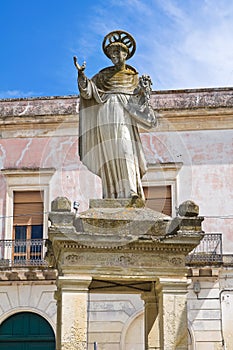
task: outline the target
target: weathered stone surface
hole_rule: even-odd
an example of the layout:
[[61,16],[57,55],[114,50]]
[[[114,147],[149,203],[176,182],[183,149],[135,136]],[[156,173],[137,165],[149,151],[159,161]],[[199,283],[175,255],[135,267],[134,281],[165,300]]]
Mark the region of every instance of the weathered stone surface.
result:
[[188,200],[184,202],[179,206],[179,208],[178,212],[180,216],[189,217],[194,217],[198,216],[199,212],[199,206],[192,201]]
[[21,267],[20,269],[16,267],[12,268],[13,267],[9,267],[9,269],[0,270],[0,280],[3,281],[35,281],[33,280],[40,281],[48,280],[52,281],[56,280],[56,277],[57,273],[55,269],[46,269],[38,267],[27,267],[23,268]]
[[6,273],[6,276],[8,280],[20,280],[20,278],[18,274],[18,272],[8,272],[10,273]]
[[[109,201],[105,202],[106,200],[100,202],[105,203],[105,207],[92,208],[80,214],[80,219],[82,222],[84,232],[91,233],[109,235],[116,234],[120,236],[129,236],[127,235],[139,236],[147,234],[160,236],[165,234],[167,225],[171,218],[161,213],[156,212],[148,208],[137,208],[131,206],[121,207],[106,207]],[[109,204],[112,206],[112,203]]]
[[233,106],[233,88],[206,88],[204,89],[198,89],[176,90],[160,91],[156,92],[152,95],[151,102],[154,108],[159,110],[174,109],[182,109],[205,108],[224,107]]
[[[180,109],[227,107],[233,107],[233,88],[204,88],[202,89],[176,90],[158,91],[152,93],[151,100],[152,106],[157,110]],[[0,114],[2,118],[5,118],[13,116],[30,116],[57,115],[55,116],[64,115],[72,115],[77,114],[78,110],[77,99],[77,95],[73,96],[58,96],[30,98],[10,99],[4,99],[0,100]]]
[[25,277],[29,280],[38,280],[38,277],[36,272],[34,271],[29,271],[25,273]]
[[57,297],[59,301],[58,306],[58,314],[61,321],[59,325],[58,323],[59,336],[57,340],[57,348],[64,350],[83,350],[87,349],[87,313],[88,299],[87,295],[88,287],[91,281],[90,277],[86,279],[80,278],[77,274],[76,279],[65,278],[59,277],[58,282],[58,293]]
[[[73,213],[53,212],[48,215],[53,224],[49,229],[49,237],[52,242],[59,242],[60,239],[67,242],[66,248],[63,253],[63,261],[59,260],[59,266],[64,264],[73,268],[82,265],[85,269],[91,269],[96,265],[105,270],[108,266],[123,267],[129,266],[132,267],[141,265],[148,268],[160,266],[174,266],[185,267],[185,262],[184,257],[197,245],[202,237],[201,223],[204,218],[194,217],[177,217],[173,219],[165,215],[144,207],[140,208],[132,206],[128,206],[128,200],[113,200],[105,199],[99,200],[91,201],[92,208],[84,212],[80,213],[78,217]],[[50,258],[50,265],[55,262],[51,248],[48,251],[48,261]],[[143,255],[142,251],[156,251],[156,255]],[[163,251],[169,252],[164,262],[161,253]],[[122,249],[122,254],[118,255],[117,249]],[[182,254],[177,254],[182,247]],[[78,256],[74,247],[79,250]],[[112,248],[115,254],[109,252]],[[104,254],[101,249],[105,250]]]
[[[151,236],[158,239],[166,234],[168,225],[171,219],[170,217],[152,210],[144,207],[144,200],[141,208],[142,201],[138,200],[139,208],[130,199],[117,200],[101,199],[91,201],[92,208],[79,214],[78,216],[71,212],[58,211],[53,211],[49,213],[49,219],[51,222],[51,226],[49,229],[50,234],[55,234],[59,232],[69,237],[74,241],[83,245],[94,247],[99,247],[104,245],[111,246],[121,246],[140,239],[150,239]],[[66,202],[66,198],[59,198],[60,203]],[[57,210],[57,204],[54,208]]]
[[[185,257],[199,242],[202,236],[201,221],[198,217],[179,217],[179,222],[174,221],[176,229],[176,234],[165,236],[172,218],[144,207],[135,207],[127,201],[112,201],[108,199],[91,201],[91,208],[77,216],[73,215],[73,227],[71,222],[72,212],[51,212],[50,216],[57,225],[52,225],[49,229],[49,238],[51,245],[48,251],[48,258],[58,270],[57,288],[58,314],[61,321],[58,325],[58,347],[62,349],[86,349],[88,289],[94,292],[102,291],[131,293],[150,292],[153,286],[158,286],[155,295],[154,305],[158,310],[158,318],[161,329],[151,333],[152,321],[149,313],[145,313],[145,324],[151,323],[147,328],[148,344],[153,348],[159,344],[161,348],[182,350],[187,349],[186,298],[187,286]],[[67,234],[67,228],[75,230],[72,234]],[[69,225],[64,225],[67,221],[64,216],[68,216]],[[187,228],[189,232],[185,238]],[[160,339],[156,338],[159,333]]]
[[146,265],[148,269],[159,267],[157,266],[164,267],[170,266],[171,268],[177,266],[177,267],[184,266],[185,262],[184,255],[180,255],[178,256],[174,253],[167,256],[167,254],[158,252],[152,256],[151,255],[141,251],[142,252],[126,252],[122,251],[120,252],[115,252],[108,256],[102,252],[96,252],[92,254],[89,252],[80,252],[77,255],[75,252],[69,253],[68,252],[64,254],[64,263],[70,266],[78,265],[81,266],[104,267],[108,266],[109,267],[114,266],[128,268],[128,267],[132,268],[139,267],[141,268],[143,274],[143,266]]
[[178,234],[182,236],[183,235],[189,235],[190,233],[195,234],[196,231],[198,235],[202,232],[201,224],[204,219],[203,217],[198,216],[199,211],[199,207],[192,201],[189,200],[184,202],[179,206],[178,213],[181,216],[173,218],[169,226],[168,225],[167,235],[171,235]]
[[71,202],[65,197],[58,197],[52,201],[51,206],[51,210],[54,212],[70,212],[71,210]]
[[20,116],[18,117],[30,116],[57,115],[76,114],[77,112],[76,108],[77,102],[77,96],[68,96],[56,97],[53,96],[49,97],[26,98],[14,99],[10,99],[0,100],[0,115],[3,117]]
[[[160,244],[160,250],[163,244],[169,245],[170,243],[175,244],[181,243],[193,246],[202,238],[203,234],[201,227],[202,217],[176,217],[173,219],[163,214],[144,207],[139,208],[129,205],[129,200],[116,200],[103,199],[91,201],[92,208],[84,212],[80,213],[78,217],[73,213],[56,211],[49,214],[49,219],[52,224],[49,230],[50,236],[59,233],[71,239],[76,244],[80,244],[84,246],[94,248],[109,247],[122,247],[134,243],[154,241]],[[56,202],[67,203],[67,198],[59,198]],[[55,208],[63,207],[56,204]],[[176,234],[176,243],[173,239]]]
[[46,280],[55,280],[56,278],[57,273],[56,270],[52,269],[47,269],[49,270],[43,270],[43,275]]
[[145,207],[145,203],[141,198],[137,198],[136,200],[129,198],[123,199],[125,198],[120,198],[122,199],[90,199],[89,204],[89,208],[119,208],[128,207],[137,208],[141,208]]
[[74,217],[74,213],[66,212],[60,212],[56,211],[58,212],[53,212],[49,213],[49,220],[50,220],[52,225],[55,226],[59,226],[57,225],[64,226],[72,226],[73,224]]
[[175,234],[179,233],[180,234],[189,234],[192,233],[190,232],[199,234],[202,232],[201,225],[201,224],[204,219],[203,217],[174,217],[169,226],[167,231],[167,235]]

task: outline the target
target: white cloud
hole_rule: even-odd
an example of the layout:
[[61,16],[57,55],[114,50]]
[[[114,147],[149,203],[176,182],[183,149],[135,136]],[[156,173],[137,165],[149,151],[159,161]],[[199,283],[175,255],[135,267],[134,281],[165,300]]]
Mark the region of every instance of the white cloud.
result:
[[162,8],[166,16],[170,18],[179,25],[183,27],[184,29],[188,24],[188,16],[184,11],[182,6],[180,7],[176,5],[176,1],[168,0],[159,0],[161,1],[156,1],[158,5]]
[[[228,86],[233,86],[233,41],[231,37],[233,30],[233,3],[226,0],[139,0],[113,0],[108,2],[100,1],[93,8],[90,21],[84,33],[86,42],[87,54],[85,58],[89,67],[94,63],[96,69],[96,60],[93,60],[94,55],[98,55],[98,62],[103,65],[106,60],[100,50],[102,39],[108,32],[117,29],[122,29],[128,31],[135,37],[137,44],[137,50],[135,56],[128,62],[138,69],[141,74],[146,73],[150,74],[154,83],[153,89],[169,89]],[[85,51],[85,40],[82,46]]]
[[5,91],[0,91],[0,97],[1,99],[10,98],[24,98],[36,96],[41,96],[42,94],[43,93],[38,93],[31,91],[26,92],[18,90],[9,90]]
[[[169,54],[164,57],[165,66],[161,63],[162,72],[159,72],[161,79],[167,76],[166,71],[171,75],[170,82],[172,88],[176,88],[219,86],[233,85],[233,42],[231,36],[233,29],[233,4],[225,1],[220,2],[215,0],[207,1],[187,1],[190,7],[182,8],[180,6],[181,2],[167,0],[162,2],[164,11],[170,20],[175,24],[176,30],[170,33],[172,41],[167,40],[161,49],[161,52]],[[161,62],[163,57],[160,57]]]

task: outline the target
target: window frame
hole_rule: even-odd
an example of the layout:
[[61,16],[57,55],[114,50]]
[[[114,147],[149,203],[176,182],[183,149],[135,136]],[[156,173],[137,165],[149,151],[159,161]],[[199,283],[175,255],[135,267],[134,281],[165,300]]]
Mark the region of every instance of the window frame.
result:
[[[42,260],[43,253],[42,249],[43,245],[43,232],[44,210],[44,191],[14,191],[13,194],[13,227],[12,238],[13,242],[12,253],[12,261],[15,263],[22,263],[23,261],[27,261]],[[30,211],[31,207],[27,213],[28,204],[30,208],[32,204],[37,205],[38,210],[41,214],[40,216],[35,218],[34,214]],[[37,237],[39,232],[39,237],[35,238],[33,237],[33,233],[35,233],[35,229],[37,232]],[[17,218],[17,213],[23,214],[23,218]],[[25,214],[30,214],[30,217],[24,217],[24,213]],[[18,194],[19,196],[15,195]]]
[[178,162],[176,163],[164,163],[152,164],[148,164],[148,169],[145,175],[143,176],[142,181],[142,186],[145,187],[167,186],[171,186],[171,210],[172,214],[171,215],[172,217],[176,216],[177,206],[177,199],[178,195],[177,190],[177,176],[183,164],[184,163]]
[[50,209],[50,189],[49,185],[51,178],[55,172],[55,168],[50,168],[46,169],[28,169],[24,170],[20,169],[9,170],[5,169],[0,172],[5,176],[6,182],[6,212],[5,227],[5,231],[4,240],[13,240],[13,224],[14,202],[14,192],[19,191],[23,191],[27,192],[32,191],[43,191],[44,195],[44,203],[43,226],[43,238],[46,239],[48,232],[48,213]]

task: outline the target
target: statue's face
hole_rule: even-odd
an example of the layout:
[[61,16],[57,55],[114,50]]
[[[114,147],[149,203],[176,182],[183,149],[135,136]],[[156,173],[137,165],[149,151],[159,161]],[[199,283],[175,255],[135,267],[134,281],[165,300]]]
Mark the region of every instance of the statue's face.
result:
[[112,48],[110,52],[110,57],[113,64],[117,66],[120,65],[124,64],[126,60],[127,56],[127,52],[121,47],[119,46],[115,46],[117,47]]

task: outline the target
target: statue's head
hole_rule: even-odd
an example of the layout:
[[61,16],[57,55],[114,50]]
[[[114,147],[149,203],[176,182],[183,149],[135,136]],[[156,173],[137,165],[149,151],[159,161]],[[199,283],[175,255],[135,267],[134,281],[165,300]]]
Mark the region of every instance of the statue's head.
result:
[[107,57],[111,59],[114,64],[114,55],[119,52],[123,59],[126,60],[132,57],[135,52],[136,48],[136,43],[133,37],[128,33],[127,32],[118,30],[119,31],[113,31],[106,35],[104,39],[102,44],[103,50]]
[[129,52],[128,48],[120,43],[114,43],[110,45],[109,46],[107,50],[108,56],[111,60],[114,65],[117,66],[122,66],[125,62],[127,59]]

